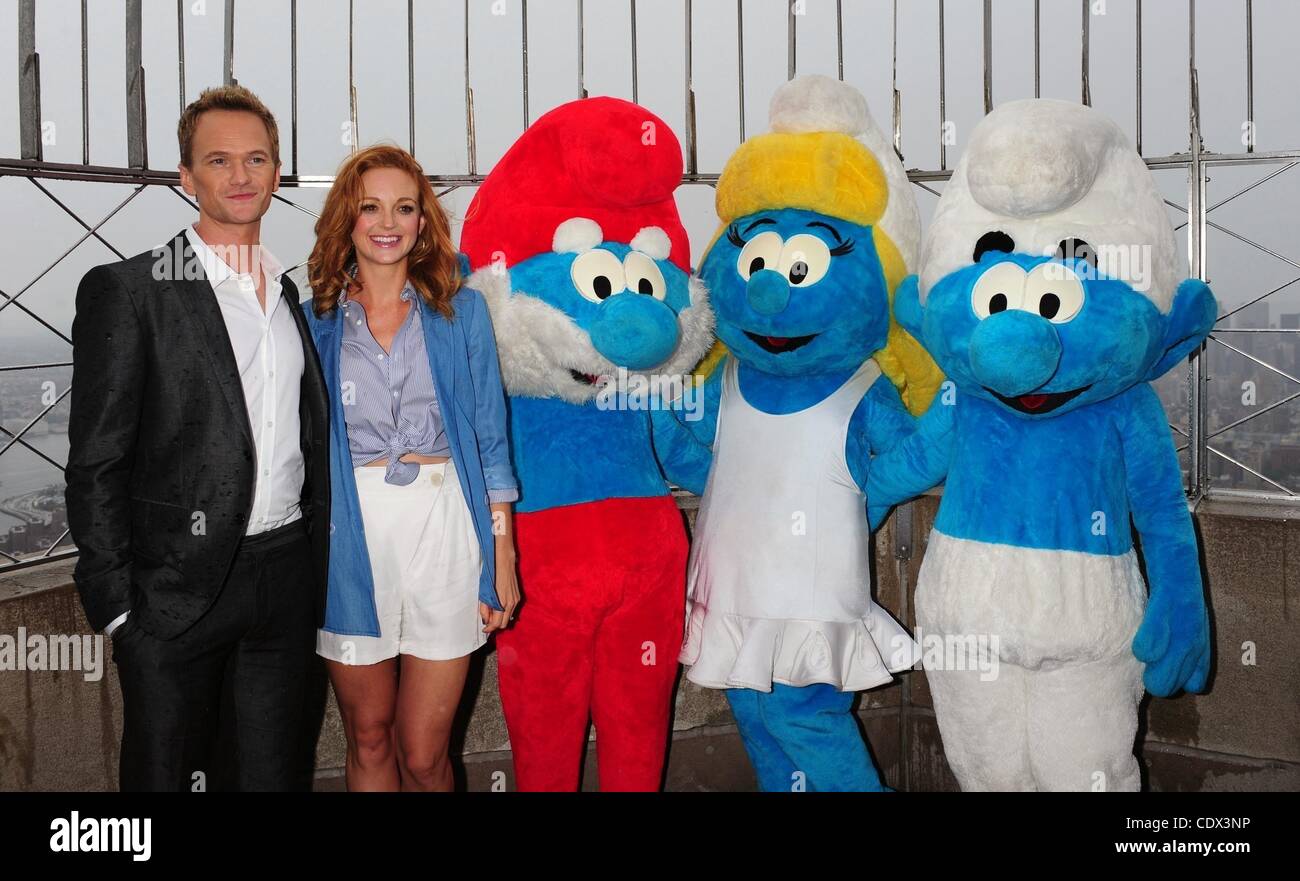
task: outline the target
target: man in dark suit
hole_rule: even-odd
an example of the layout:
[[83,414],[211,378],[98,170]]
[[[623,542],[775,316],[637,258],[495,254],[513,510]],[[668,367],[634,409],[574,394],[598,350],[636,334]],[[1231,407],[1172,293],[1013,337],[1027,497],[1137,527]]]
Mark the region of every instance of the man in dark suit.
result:
[[119,783],[123,790],[195,790],[208,788],[223,696],[234,713],[235,766],[240,789],[300,789],[310,784],[310,764],[302,745],[314,739],[310,726],[315,634],[323,616],[329,523],[327,403],[323,380],[292,282],[260,242],[260,223],[279,184],[278,132],[273,116],[256,96],[237,85],[207,90],[183,112],[179,125],[181,183],[200,205],[199,221],[156,250],[88,271],[77,291],[66,499],[71,533],[80,551],[74,576],[91,626],[110,634],[123,692],[124,720]]

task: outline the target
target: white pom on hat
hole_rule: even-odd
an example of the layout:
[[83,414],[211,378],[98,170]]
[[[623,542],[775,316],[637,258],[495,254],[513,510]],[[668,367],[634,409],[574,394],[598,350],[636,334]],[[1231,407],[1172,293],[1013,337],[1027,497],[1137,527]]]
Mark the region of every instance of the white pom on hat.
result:
[[583,217],[572,217],[557,225],[552,242],[552,250],[561,253],[580,253],[593,249],[603,241],[603,231],[596,221]]
[[671,242],[667,234],[662,228],[655,226],[648,226],[640,229],[630,243],[632,248],[656,260],[668,260],[671,248]]
[[866,100],[860,91],[842,81],[822,75],[803,75],[783,84],[773,93],[769,108],[769,119],[771,130],[777,132],[802,132],[833,131],[855,136],[863,134],[872,124]]

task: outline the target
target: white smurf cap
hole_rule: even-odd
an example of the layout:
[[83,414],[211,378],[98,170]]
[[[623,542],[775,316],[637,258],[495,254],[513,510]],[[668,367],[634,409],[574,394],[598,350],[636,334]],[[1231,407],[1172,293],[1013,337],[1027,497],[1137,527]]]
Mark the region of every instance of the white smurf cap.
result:
[[1013,239],[1016,252],[1048,255],[1056,253],[1061,242],[1070,239],[1086,241],[1096,256],[1099,275],[1123,280],[1148,297],[1163,313],[1168,311],[1180,279],[1173,230],[1152,175],[1119,127],[1102,113],[1079,103],[1046,99],[1029,99],[1007,103],[993,110],[975,127],[968,145],[940,199],[922,252],[919,293],[923,303],[930,287],[950,273],[972,263],[976,243],[986,233],[1000,231]]

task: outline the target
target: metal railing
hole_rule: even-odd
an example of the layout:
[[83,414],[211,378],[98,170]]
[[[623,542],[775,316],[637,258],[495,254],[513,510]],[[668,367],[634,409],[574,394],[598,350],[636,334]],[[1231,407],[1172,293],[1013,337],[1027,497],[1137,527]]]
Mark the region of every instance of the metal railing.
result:
[[[81,69],[82,163],[47,162],[43,156],[40,57],[36,49],[36,0],[18,0],[19,157],[0,160],[0,177],[24,178],[82,227],[84,233],[40,273],[12,294],[0,288],[0,312],[17,308],[44,329],[70,345],[68,336],[40,315],[22,296],[91,237],[124,258],[99,229],[149,187],[165,187],[193,206],[180,189],[178,173],[149,167],[141,0],[125,0],[126,167],[91,164],[88,0],[81,0]],[[1241,152],[1211,152],[1203,144],[1196,58],[1196,0],[1187,0],[1188,148],[1183,152],[1143,157],[1152,170],[1184,170],[1187,176],[1187,204],[1167,203],[1185,216],[1190,275],[1206,279],[1208,230],[1215,229],[1299,271],[1300,262],[1211,219],[1210,214],[1300,165],[1300,149],[1258,151],[1252,133]],[[1253,502],[1300,502],[1298,490],[1242,462],[1213,442],[1216,438],[1300,397],[1300,390],[1211,432],[1209,425],[1209,378],[1205,348],[1190,357],[1186,373],[1185,427],[1170,422],[1179,450],[1188,454],[1186,491],[1192,505],[1211,497],[1247,498]],[[485,109],[476,106],[471,77],[470,0],[464,0],[463,56],[466,172],[433,173],[430,178],[443,194],[483,181],[477,153],[476,119]],[[299,162],[299,2],[289,0],[290,145],[282,188],[329,186],[331,174],[303,170]],[[694,71],[694,3],[684,0],[684,185],[714,185],[718,174],[698,169]],[[42,184],[42,180],[73,180],[130,185],[131,192],[99,220],[90,224]],[[1224,323],[1231,316],[1300,282],[1298,276],[1221,315],[1207,345],[1235,353],[1274,375],[1300,386],[1300,377],[1229,343],[1223,335],[1237,333],[1300,333],[1290,328],[1229,328]],[[1265,175],[1210,205],[1205,197],[1210,168],[1276,165]],[[898,82],[899,0],[892,0],[892,60],[890,121],[895,149],[905,156],[902,122],[905,107]],[[983,112],[994,107],[994,18],[991,0],[982,0],[981,28]],[[407,138],[413,153],[416,147],[415,4],[406,4]],[[933,3],[937,14],[939,119],[948,120],[947,0],[907,0],[909,4]],[[1143,141],[1143,1],[1130,0],[1135,37],[1135,141],[1140,153]],[[61,471],[64,466],[24,439],[26,434],[67,397],[67,387],[20,429],[4,429],[0,457],[20,445]],[[1091,4],[1097,0],[1079,0],[1080,101],[1091,104]],[[1268,484],[1268,492],[1213,488],[1209,464],[1214,456]],[[745,1],[735,0],[738,136],[745,138]],[[1239,0],[1245,21],[1245,120],[1254,126],[1254,21],[1252,0]],[[950,177],[947,134],[938,133],[938,168],[909,168],[909,177],[919,189],[937,196],[936,184]],[[518,4],[523,126],[533,119],[529,96],[528,0],[509,0]],[[811,0],[792,0],[786,16],[786,74],[798,72],[799,23]],[[221,72],[226,83],[234,83],[236,0],[225,0]],[[356,145],[358,98],[353,52],[357,2],[348,3],[348,113]],[[586,97],[586,10],[583,0],[576,0],[577,78],[575,97]],[[185,30],[186,0],[176,3],[177,72],[181,110],[187,95]],[[630,27],[631,99],[639,99],[638,0],[626,0]],[[1033,95],[1041,95],[1042,2],[1033,0]],[[833,0],[837,73],[843,79],[845,37],[844,0]],[[41,560],[71,555],[64,533],[34,558]],[[70,367],[70,361],[0,366],[0,372]],[[0,569],[30,562],[0,548]],[[312,218],[315,213],[277,192],[275,199]],[[832,0],[820,0],[820,9],[829,10]],[[1272,85],[1290,91],[1292,82]]]

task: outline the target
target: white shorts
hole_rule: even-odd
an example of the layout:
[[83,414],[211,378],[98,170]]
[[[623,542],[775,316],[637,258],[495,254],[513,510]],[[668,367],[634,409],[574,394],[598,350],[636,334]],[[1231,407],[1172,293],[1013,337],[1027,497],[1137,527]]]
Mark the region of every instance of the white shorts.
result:
[[354,469],[372,575],[380,637],[344,635],[318,630],[317,653],[327,659],[350,665],[369,665],[403,654],[430,660],[446,660],[462,657],[482,646],[487,639],[478,610],[481,554],[472,519],[452,462],[421,465],[416,480],[402,487],[384,482],[385,468],[365,466]]

